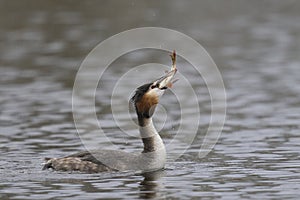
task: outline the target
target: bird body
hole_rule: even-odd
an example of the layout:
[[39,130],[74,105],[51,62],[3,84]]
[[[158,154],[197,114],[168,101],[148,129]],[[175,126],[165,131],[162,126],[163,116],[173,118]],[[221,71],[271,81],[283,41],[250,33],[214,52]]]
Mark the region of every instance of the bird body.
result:
[[55,170],[68,171],[78,171],[90,173],[97,173],[107,171],[126,171],[130,170],[153,171],[161,169],[165,166],[166,158],[166,150],[163,141],[153,125],[152,117],[156,106],[159,102],[159,99],[167,88],[172,87],[172,79],[176,72],[176,56],[175,50],[171,56],[173,62],[171,70],[165,75],[153,82],[145,84],[136,89],[135,95],[130,99],[134,105],[138,119],[139,129],[140,135],[143,142],[144,148],[141,153],[131,153],[123,151],[113,150],[99,150],[85,151],[60,158],[45,158],[46,162],[43,169],[51,168]]

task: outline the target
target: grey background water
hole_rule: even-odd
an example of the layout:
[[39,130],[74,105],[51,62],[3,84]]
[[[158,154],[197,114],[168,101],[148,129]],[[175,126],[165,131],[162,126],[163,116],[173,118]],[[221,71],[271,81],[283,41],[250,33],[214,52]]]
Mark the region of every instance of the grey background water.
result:
[[[177,199],[298,199],[300,184],[300,139],[299,128],[300,106],[300,2],[291,0],[280,1],[160,1],[18,1],[0,0],[0,156],[0,199],[84,199],[88,198],[119,199],[138,199],[142,198]],[[72,115],[72,88],[76,73],[85,56],[100,42],[109,37],[124,30],[146,26],[156,26],[178,30],[192,37],[205,47],[219,67],[224,80],[227,96],[227,119],[222,134],[213,150],[206,157],[201,159],[197,156],[210,115],[210,98],[204,83],[194,78],[188,67],[181,67],[181,73],[190,78],[192,84],[198,94],[201,108],[201,116],[198,134],[193,144],[181,158],[173,162],[168,162],[164,171],[146,174],[127,173],[103,174],[88,174],[42,171],[41,166],[44,156],[62,156],[84,149],[76,132]],[[111,90],[101,90],[100,86],[97,90],[102,94],[96,96],[98,118],[114,144],[120,149],[131,151],[139,151],[141,147],[140,141],[136,138],[128,136],[115,126],[111,116],[110,104]],[[120,58],[110,67],[102,81],[110,86],[116,83],[117,79],[132,66],[149,62],[168,63],[165,51],[145,50],[131,53]],[[175,97],[170,93],[164,96],[162,104],[167,107],[168,115],[163,132],[163,139],[167,143],[172,139],[172,135],[179,113],[178,104],[166,104]],[[195,120],[191,115],[185,122],[187,127]],[[162,115],[156,115],[156,122],[163,121]],[[140,74],[146,80],[151,80],[148,74]],[[101,137],[96,139],[101,147]],[[181,60],[181,66],[189,65]]]

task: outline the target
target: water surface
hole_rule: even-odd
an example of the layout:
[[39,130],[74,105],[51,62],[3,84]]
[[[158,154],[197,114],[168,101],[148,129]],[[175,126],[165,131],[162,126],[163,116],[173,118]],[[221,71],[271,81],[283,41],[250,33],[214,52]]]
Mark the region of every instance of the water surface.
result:
[[[226,1],[222,2],[194,1],[188,2],[174,1],[154,2],[132,1],[63,1],[59,3],[52,1],[1,1],[0,36],[0,155],[0,199],[71,199],[95,198],[110,199],[141,199],[146,198],[169,199],[280,199],[298,199],[300,186],[300,140],[299,129],[300,107],[300,70],[299,66],[300,40],[300,3],[292,1]],[[84,149],[76,130],[72,115],[72,89],[77,70],[85,57],[97,44],[108,37],[125,30],[144,26],[155,26],[175,29],[192,37],[205,47],[217,64],[224,80],[227,96],[227,119],[222,134],[213,150],[205,158],[199,158],[198,154],[210,117],[210,98],[203,80],[196,77],[183,59],[179,60],[181,73],[188,77],[198,95],[201,113],[199,130],[194,142],[181,158],[175,161],[168,161],[165,170],[146,174],[128,172],[124,173],[85,174],[45,171],[41,170],[43,158],[47,156],[63,156]],[[130,137],[117,128],[112,116],[110,105],[111,89],[121,75],[133,66],[149,62],[168,64],[166,52],[151,50],[142,50],[125,55],[112,64],[97,88],[96,102],[98,118],[107,135],[117,148],[129,151],[140,151],[141,143],[136,137]],[[180,116],[178,105],[174,100],[174,95],[170,92],[163,97],[161,104],[169,111],[164,125],[158,124],[165,119],[163,114],[154,116],[158,126],[163,127],[162,133],[165,143],[171,142]],[[174,141],[178,148],[174,148],[170,154],[175,154],[182,148],[182,141]],[[137,81],[154,79],[147,73],[141,74]],[[192,114],[185,122],[187,127],[196,120]],[[131,82],[123,88],[134,90],[135,82]],[[129,98],[130,94],[120,94],[118,98]],[[103,138],[97,137],[97,142],[101,147]],[[119,113],[123,118],[126,126],[126,113]]]

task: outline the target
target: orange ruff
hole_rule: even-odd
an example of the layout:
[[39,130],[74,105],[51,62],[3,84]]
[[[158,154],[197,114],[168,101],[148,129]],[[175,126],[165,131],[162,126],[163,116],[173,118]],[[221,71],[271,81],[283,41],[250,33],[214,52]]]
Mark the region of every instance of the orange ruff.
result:
[[158,96],[149,94],[146,93],[139,102],[136,103],[137,108],[140,112],[144,113],[149,111],[151,108],[152,107],[158,104],[159,100]]

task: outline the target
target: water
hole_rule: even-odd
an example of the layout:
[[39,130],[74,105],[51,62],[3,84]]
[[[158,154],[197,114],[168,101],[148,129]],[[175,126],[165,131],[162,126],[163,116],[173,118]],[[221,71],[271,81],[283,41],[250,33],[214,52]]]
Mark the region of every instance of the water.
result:
[[[58,4],[52,1],[35,2],[31,1],[1,1],[0,60],[0,103],[0,195],[1,199],[84,199],[88,198],[117,199],[142,199],[146,198],[167,199],[277,199],[298,199],[300,185],[300,141],[299,128],[300,106],[300,71],[299,67],[300,37],[300,3],[292,1],[265,1],[183,2],[179,1],[149,2],[133,1],[111,2],[101,1],[76,2],[63,1]],[[45,156],[63,156],[84,149],[76,131],[72,115],[72,89],[76,73],[82,61],[92,48],[108,37],[122,31],[140,26],[158,26],[178,30],[192,37],[202,44],[212,56],[219,68],[225,83],[227,96],[227,118],[222,134],[213,150],[205,158],[199,158],[198,153],[210,116],[210,98],[204,83],[194,80],[188,64],[181,59],[181,72],[190,79],[193,86],[198,93],[201,110],[200,129],[194,142],[181,158],[175,161],[168,161],[165,170],[146,174],[128,172],[120,173],[89,174],[41,171],[41,164]],[[121,75],[133,66],[149,62],[168,63],[164,52],[152,50],[142,50],[125,55],[112,64],[102,81],[104,89],[97,88],[96,102],[98,118],[109,138],[115,144],[114,148],[130,151],[139,151],[141,147],[140,141],[123,133],[112,119],[110,105],[111,89]],[[164,127],[162,133],[164,141],[168,144],[174,136],[179,113],[178,104],[173,102],[174,95],[170,92],[163,97],[161,104],[169,112],[165,125],[159,123],[165,119],[164,110],[159,110],[155,120],[159,127]],[[169,154],[178,154],[183,145],[182,141],[175,141],[176,147]],[[149,74],[142,74],[137,81],[153,79]],[[195,119],[191,116],[184,121],[187,128]],[[134,90],[135,81],[125,86],[128,90]],[[96,142],[106,147],[100,136]],[[126,117],[125,113],[120,113],[123,118],[125,126]],[[124,98],[123,93],[116,98]],[[179,82],[177,88],[181,88]]]

